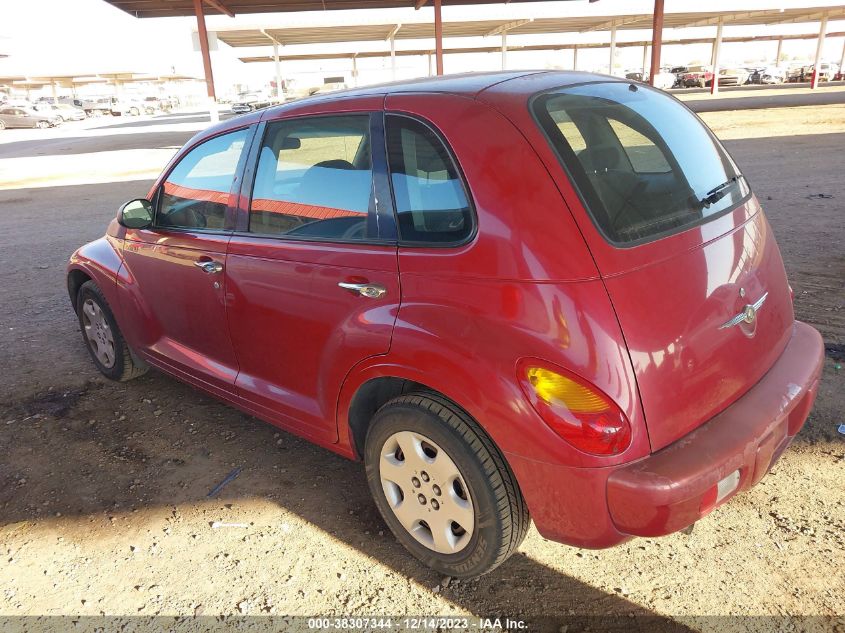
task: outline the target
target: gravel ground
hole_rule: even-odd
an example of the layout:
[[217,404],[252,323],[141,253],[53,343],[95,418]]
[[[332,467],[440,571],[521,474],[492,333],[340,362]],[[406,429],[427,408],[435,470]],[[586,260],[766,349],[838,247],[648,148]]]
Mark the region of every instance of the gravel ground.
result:
[[[0,297],[0,543],[0,628],[64,629],[68,619],[15,620],[10,616],[108,616],[106,630],[163,624],[200,630],[227,625],[270,626],[270,619],[238,619],[242,616],[319,615],[447,615],[523,617],[553,631],[613,627],[617,630],[845,630],[845,438],[836,432],[845,404],[845,372],[835,369],[844,362],[845,196],[842,150],[845,145],[845,105],[705,114],[751,181],[776,231],[796,297],[797,316],[822,330],[829,352],[816,406],[804,430],[765,480],[700,522],[692,534],[637,540],[607,551],[579,550],[543,540],[532,528],[519,553],[493,573],[471,582],[457,582],[420,567],[391,537],[369,498],[362,467],[242,414],[156,372],[127,384],[111,384],[94,373],[64,291],[63,266],[72,248],[99,235],[121,201],[147,192],[148,180],[88,185],[80,184],[0,191]],[[191,132],[163,130],[148,150],[179,145]],[[205,495],[237,466],[243,472],[213,500]],[[103,135],[101,147],[93,144],[85,152],[109,156],[111,135]],[[79,620],[84,629],[100,620]]]

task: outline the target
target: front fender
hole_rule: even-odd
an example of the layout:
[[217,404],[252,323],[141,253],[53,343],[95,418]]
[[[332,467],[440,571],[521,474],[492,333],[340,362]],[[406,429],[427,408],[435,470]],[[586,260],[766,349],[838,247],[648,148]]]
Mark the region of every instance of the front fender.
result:
[[107,301],[116,319],[120,322],[120,303],[117,296],[116,279],[123,262],[121,253],[123,245],[123,240],[112,235],[106,235],[79,248],[71,255],[67,267],[67,285],[72,305],[76,308],[76,298],[79,288],[87,279],[91,279],[97,284]]

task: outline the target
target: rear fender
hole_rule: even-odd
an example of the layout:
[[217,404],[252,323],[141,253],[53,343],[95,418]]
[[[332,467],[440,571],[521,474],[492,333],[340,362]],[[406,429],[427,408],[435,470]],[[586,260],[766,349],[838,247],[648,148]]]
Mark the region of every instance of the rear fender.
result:
[[[633,372],[616,319],[601,281],[568,284],[504,283],[403,276],[403,297],[416,297],[416,301],[402,301],[389,353],[367,359],[350,372],[341,390],[338,402],[338,436],[354,447],[349,421],[351,403],[358,389],[371,378],[390,377],[417,382],[436,390],[459,405],[480,424],[502,452],[542,462],[579,467],[603,467],[627,462],[649,454],[649,445]],[[524,357],[541,358],[587,378],[617,402],[632,423],[633,444],[621,454],[610,457],[591,456],[570,446],[545,424],[524,395],[517,379],[517,362]],[[582,306],[590,306],[589,317]]]

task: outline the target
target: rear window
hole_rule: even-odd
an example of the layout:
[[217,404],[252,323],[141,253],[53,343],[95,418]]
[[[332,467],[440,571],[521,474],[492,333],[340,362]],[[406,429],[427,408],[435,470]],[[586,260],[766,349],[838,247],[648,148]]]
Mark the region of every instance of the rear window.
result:
[[572,177],[595,223],[611,242],[630,245],[689,228],[729,211],[746,198],[750,190],[736,166],[715,138],[697,117],[677,101],[653,89],[624,82],[582,84],[538,95],[532,102],[534,113],[553,148]]

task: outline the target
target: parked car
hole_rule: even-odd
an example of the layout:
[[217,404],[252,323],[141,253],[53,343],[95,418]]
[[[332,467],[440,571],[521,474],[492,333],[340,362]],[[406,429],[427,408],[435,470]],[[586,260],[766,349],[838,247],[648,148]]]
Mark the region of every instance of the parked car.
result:
[[236,114],[242,114],[269,107],[272,102],[271,97],[263,93],[255,92],[240,93],[238,97],[232,104],[231,111]]
[[[741,68],[728,68],[719,68],[719,86],[738,85],[743,85],[747,82],[749,75],[748,70]],[[712,77],[711,81],[706,84],[708,85],[712,84]]]
[[785,83],[787,76],[787,71],[782,68],[770,66],[760,70],[760,84],[776,84]]
[[51,113],[59,118],[64,122],[69,121],[78,121],[86,119],[86,115],[83,109],[64,103],[55,104],[49,103],[37,103],[34,107],[38,112]]
[[133,98],[124,98],[112,97],[110,100],[111,107],[110,108],[111,114],[115,116],[138,116],[141,114],[146,112],[146,106],[143,102]]
[[[819,64],[819,81],[830,81],[837,74],[839,69],[838,64],[824,62]],[[815,68],[815,64],[805,67],[805,76],[807,81],[811,80],[813,76]]]
[[747,73],[746,84],[762,84],[762,75],[765,70],[765,67],[747,67],[743,70]]
[[688,68],[687,72],[683,74],[681,84],[682,82],[682,87],[706,87],[712,80],[713,75],[712,68],[708,66],[693,66]]
[[675,77],[675,82],[673,86],[677,88],[684,87],[683,82],[683,77],[689,70],[689,66],[676,66],[669,69],[669,70]]
[[[676,79],[674,74],[673,74],[666,69],[662,69],[656,76],[654,84],[654,87],[665,90],[674,87]],[[643,74],[643,71],[627,71],[624,75],[625,78],[631,80],[645,83],[649,83],[649,77],[648,73]]]
[[7,128],[45,128],[59,126],[63,120],[51,111],[47,112],[37,110],[33,107],[13,106],[3,105],[0,109],[0,130]]
[[79,106],[83,109],[87,116],[95,116],[112,115],[112,105],[111,98],[107,97],[100,97],[96,98],[81,99]]
[[801,82],[810,81],[812,74],[812,65],[802,64],[791,64],[787,71],[787,82]]
[[152,96],[144,97],[143,104],[144,112],[149,115],[153,114],[158,111],[166,113],[172,109],[171,103],[169,99]]
[[815,398],[824,352],[818,331],[794,319],[791,292],[773,232],[748,182],[710,131],[682,103],[649,86],[605,76],[564,72],[502,72],[403,82],[310,98],[231,119],[197,134],[178,152],[145,197],[125,203],[103,237],[76,250],[67,266],[69,295],[93,363],[108,378],[127,381],[154,367],[250,413],[349,458],[363,460],[370,489],[384,521],[411,553],[444,575],[468,578],[493,569],[518,548],[532,519],[544,538],[596,549],[682,530],[762,479],[803,425]]

